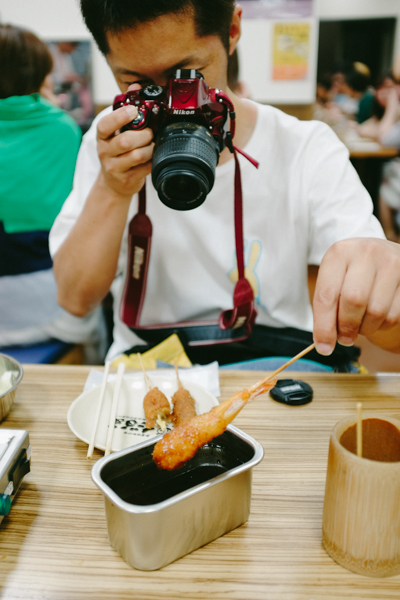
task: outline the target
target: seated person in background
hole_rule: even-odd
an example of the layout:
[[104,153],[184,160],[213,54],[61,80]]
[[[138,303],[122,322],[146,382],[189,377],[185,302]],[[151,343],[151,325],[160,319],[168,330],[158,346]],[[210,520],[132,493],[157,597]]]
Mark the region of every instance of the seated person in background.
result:
[[374,93],[370,88],[370,70],[366,65],[360,62],[354,62],[351,69],[345,73],[344,93],[358,102],[354,117],[357,123],[362,123],[371,117],[373,113],[374,97]]
[[[186,341],[196,327],[186,325],[197,322],[197,346],[188,347],[190,359],[196,363],[201,349],[203,361],[233,362],[231,348],[237,350],[238,360],[280,355],[279,332],[302,330],[314,337],[319,355],[331,355],[337,342],[351,347],[360,332],[385,349],[400,353],[400,247],[384,239],[382,228],[372,213],[372,202],[348,159],[348,151],[327,125],[316,121],[300,121],[272,107],[238,97],[227,87],[228,56],[232,54],[240,37],[242,9],[232,0],[177,0],[172,4],[156,0],[80,0],[85,21],[112,70],[121,92],[138,90],[151,84],[165,86],[178,69],[199,70],[210,87],[225,91],[234,104],[236,119],[235,145],[260,162],[258,170],[242,156],[238,156],[243,190],[243,237],[245,241],[244,271],[258,314],[250,338],[242,325],[231,330],[218,327],[221,310],[230,308],[240,262],[235,260],[234,180],[236,165],[228,146],[220,153],[214,186],[203,203],[194,210],[172,210],[161,202],[151,182],[154,136],[151,128],[120,131],[139,114],[134,106],[109,107],[98,116],[83,141],[77,163],[74,186],[51,231],[50,244],[61,303],[74,314],[83,315],[101,302],[111,288],[114,298],[114,342],[108,353],[111,358],[134,349],[149,347],[166,338],[168,328],[180,332]],[[151,255],[147,273],[146,297],[143,306],[127,301],[129,308],[142,309],[140,322],[129,328],[119,313],[125,282],[143,277],[142,247],[133,246],[133,268],[128,270],[128,226],[138,209],[138,195],[146,180],[147,208],[153,227]],[[307,284],[307,271],[318,272],[312,308]]]
[[[371,138],[386,146],[394,146],[400,150],[400,85],[397,84],[392,75],[388,74],[383,77],[381,82],[377,88],[374,109],[374,116],[359,126],[358,131],[359,135]],[[399,242],[399,226],[397,219],[400,208],[400,157],[384,163],[382,183],[380,190],[379,205],[379,217],[387,238],[392,241]]]
[[319,75],[317,79],[316,90],[316,102],[322,106],[324,106],[331,102],[332,76],[328,73],[324,73]]
[[[98,309],[84,318],[78,318],[64,311],[57,303],[57,292],[48,245],[49,230],[71,189],[76,160],[81,140],[81,130],[66,113],[52,103],[55,99],[51,84],[52,58],[47,45],[30,32],[13,26],[0,24],[0,271],[0,347],[34,344],[54,339],[87,345],[88,350],[97,347],[103,335],[103,327]],[[87,355],[88,361],[95,360],[96,354]]]
[[354,114],[356,113],[358,105],[357,100],[348,94],[348,88],[346,85],[346,73],[350,72],[353,68],[353,63],[346,60],[338,61],[334,66],[333,73],[331,77],[331,85],[329,91],[329,99],[333,106],[340,110],[345,115],[349,118],[354,118]]
[[360,136],[371,138],[386,146],[397,146],[400,150],[400,105],[399,101],[400,95],[400,85],[396,83],[391,74],[385,74],[378,85],[376,91],[372,109],[373,113],[370,118],[361,124],[357,129]]
[[400,83],[400,53],[399,51],[394,61],[392,69],[392,72],[394,80],[398,83]]
[[342,122],[347,120],[338,104],[332,100],[338,96],[337,90],[341,87],[337,81],[334,88],[333,82],[334,77],[330,72],[318,74],[316,88],[316,97],[313,109],[313,119],[322,121],[333,127]]

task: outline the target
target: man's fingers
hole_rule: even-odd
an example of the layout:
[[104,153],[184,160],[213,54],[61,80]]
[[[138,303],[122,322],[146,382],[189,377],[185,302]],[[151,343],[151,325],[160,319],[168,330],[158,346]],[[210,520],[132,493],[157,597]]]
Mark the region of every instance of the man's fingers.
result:
[[136,91],[142,88],[142,86],[138,83],[134,83],[129,86],[127,90],[128,92],[131,91]]
[[109,174],[116,174],[122,173],[140,165],[151,162],[154,144],[138,148],[137,148],[117,157],[109,157],[106,162],[106,167]]
[[[397,303],[400,301],[400,297],[397,278],[393,277],[393,273],[379,271],[377,274],[360,329],[360,333],[368,337],[375,333],[379,329],[386,324],[388,320],[392,321],[392,315],[397,323],[398,313]],[[384,295],[381,290],[385,291]]]
[[138,112],[137,108],[131,105],[127,105],[119,108],[101,119],[97,126],[97,136],[99,140],[108,140],[114,135],[116,131],[126,125],[137,117]]
[[129,130],[124,132],[107,141],[99,140],[98,145],[98,152],[101,161],[106,156],[117,157],[125,154],[137,148],[149,146],[151,144],[153,137],[153,131],[149,128],[135,131]]
[[337,249],[335,244],[327,252],[322,261],[320,266],[315,290],[313,303],[314,321],[313,335],[317,351],[323,355],[330,355],[333,351],[336,344],[337,336],[337,315],[339,298],[347,267],[346,263],[337,259]]
[[337,242],[328,250],[321,263],[314,296],[314,339],[318,352],[327,355],[333,351],[336,340],[343,345],[352,345],[360,333],[373,340],[382,339],[380,332],[397,328],[400,322],[400,246],[382,239],[356,238]]
[[388,329],[398,325],[400,322],[400,287],[397,287],[390,309],[383,324],[382,325],[381,329]]
[[346,346],[350,346],[355,342],[368,307],[375,281],[375,270],[368,264],[368,260],[361,258],[356,264],[352,263],[347,269],[340,294],[337,321],[337,326],[338,342]]

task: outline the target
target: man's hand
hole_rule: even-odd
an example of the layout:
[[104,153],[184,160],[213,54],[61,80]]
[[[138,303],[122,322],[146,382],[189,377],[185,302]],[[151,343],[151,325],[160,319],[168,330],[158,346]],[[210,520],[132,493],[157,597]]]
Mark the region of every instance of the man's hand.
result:
[[362,334],[380,347],[396,352],[400,352],[400,245],[389,241],[371,238],[356,238],[337,242],[328,250],[323,259],[319,270],[313,302],[314,320],[314,339],[319,354],[329,355],[333,350],[337,341],[343,345],[350,346],[355,342],[358,334]]
[[[137,108],[129,105],[120,108],[107,115],[100,120],[97,127],[97,148],[102,168],[102,176],[105,185],[116,194],[130,199],[134,193],[138,192],[143,185],[145,177],[151,172],[151,161],[154,147],[152,130],[148,128],[135,131],[131,130],[120,133],[121,128],[137,117]],[[140,84],[131,85],[128,90],[140,89]]]

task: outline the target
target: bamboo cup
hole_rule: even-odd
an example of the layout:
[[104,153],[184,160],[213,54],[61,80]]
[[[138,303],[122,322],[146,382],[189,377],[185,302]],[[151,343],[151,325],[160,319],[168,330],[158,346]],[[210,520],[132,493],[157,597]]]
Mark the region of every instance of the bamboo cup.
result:
[[[363,414],[363,440],[362,457],[356,455],[356,416],[342,420],[334,428],[330,440],[323,517],[323,544],[329,555],[338,563],[350,571],[373,577],[386,577],[400,574],[400,462],[398,458],[393,462],[383,462],[382,458],[388,460],[389,455],[383,452],[400,452],[400,420],[384,416]],[[352,451],[345,448],[340,442],[342,434],[347,431],[348,446]],[[354,440],[348,434],[352,433],[349,427],[354,429]]]

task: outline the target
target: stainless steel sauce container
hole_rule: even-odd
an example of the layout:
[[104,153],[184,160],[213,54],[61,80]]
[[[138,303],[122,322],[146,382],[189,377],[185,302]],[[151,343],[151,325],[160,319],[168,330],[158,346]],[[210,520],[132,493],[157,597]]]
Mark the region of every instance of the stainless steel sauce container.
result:
[[152,458],[153,449],[160,436],[101,458],[92,468],[92,478],[104,495],[109,538],[112,546],[129,565],[141,570],[157,570],[239,526],[247,520],[250,512],[252,468],[263,459],[263,448],[258,442],[231,424],[224,433],[199,450],[195,457],[178,470],[166,471],[158,469]]

